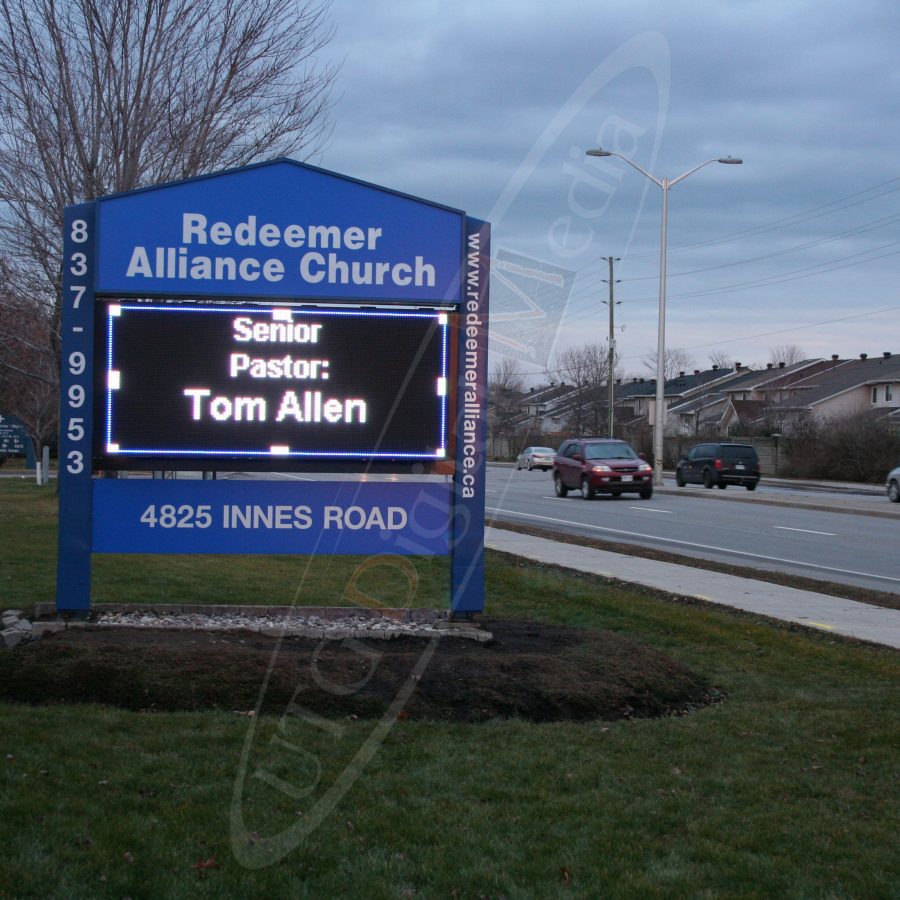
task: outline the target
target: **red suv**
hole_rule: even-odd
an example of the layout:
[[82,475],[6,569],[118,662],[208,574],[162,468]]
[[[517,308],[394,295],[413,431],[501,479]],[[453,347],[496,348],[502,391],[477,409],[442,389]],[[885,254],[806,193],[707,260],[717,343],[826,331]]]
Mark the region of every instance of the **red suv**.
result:
[[653,492],[653,469],[627,442],[609,438],[576,438],[565,441],[560,447],[555,457],[553,474],[556,496],[565,497],[570,489],[580,491],[584,500],[592,500],[599,492],[616,496],[628,492],[637,492],[642,499],[650,499]]

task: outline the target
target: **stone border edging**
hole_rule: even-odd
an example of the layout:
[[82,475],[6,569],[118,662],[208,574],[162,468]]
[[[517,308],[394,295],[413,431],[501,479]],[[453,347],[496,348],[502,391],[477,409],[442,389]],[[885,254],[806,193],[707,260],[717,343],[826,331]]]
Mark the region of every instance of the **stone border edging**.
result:
[[[364,618],[387,618],[400,622],[426,622],[449,621],[449,613],[443,610],[402,608],[387,608],[304,606],[226,604],[156,604],[94,603],[91,610],[92,614],[123,613],[155,613],[169,615],[247,615],[289,618],[313,616],[326,619],[337,619],[352,616]],[[35,618],[56,617],[56,602],[39,602],[34,604],[34,614]]]
[[[487,644],[494,636],[474,622],[454,622],[444,610],[398,608],[374,609],[351,607],[309,607],[173,604],[94,604],[90,620],[73,617],[30,622],[21,610],[8,610],[2,614],[1,648],[12,649],[20,644],[68,629],[147,628],[257,634],[269,637],[294,637],[324,640],[357,639],[373,639],[388,640],[403,637],[460,637]],[[56,616],[55,603],[35,603],[35,617]]]

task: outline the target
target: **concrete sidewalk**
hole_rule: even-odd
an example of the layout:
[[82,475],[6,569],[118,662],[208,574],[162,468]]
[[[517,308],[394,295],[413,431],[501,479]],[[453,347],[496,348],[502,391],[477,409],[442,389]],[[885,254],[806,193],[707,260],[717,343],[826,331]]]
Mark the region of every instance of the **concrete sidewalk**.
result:
[[490,549],[545,563],[661,590],[671,594],[699,599],[822,630],[900,649],[900,612],[827,595],[804,591],[756,580],[722,574],[697,568],[649,560],[572,544],[561,543],[488,526],[485,531],[485,546]]

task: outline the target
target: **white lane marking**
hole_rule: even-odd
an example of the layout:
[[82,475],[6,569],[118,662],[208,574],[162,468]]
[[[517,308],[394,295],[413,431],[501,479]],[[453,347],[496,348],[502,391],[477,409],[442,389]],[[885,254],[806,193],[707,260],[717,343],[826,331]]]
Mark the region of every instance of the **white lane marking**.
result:
[[819,535],[826,536],[837,536],[837,533],[832,533],[784,526],[771,526],[775,529]]
[[819,565],[811,563],[715,546],[668,538],[651,536],[645,534],[613,528],[532,514],[515,512],[503,509],[486,507],[486,511],[562,524],[569,525],[649,540],[679,545],[694,549],[700,549],[774,562],[796,565],[808,568],[875,579],[900,584],[900,578]]
[[[640,506],[636,507],[634,506],[630,506],[626,508],[644,512],[648,512],[664,514],[673,514],[672,510],[659,509],[654,507]],[[560,499],[554,495],[548,495],[539,499],[552,500]]]
[[[231,472],[221,475],[222,479],[249,480],[259,480],[276,481],[280,478],[291,478],[306,481],[312,481],[317,480],[312,477],[302,476],[284,472],[266,472]],[[270,475],[275,476],[279,478],[269,478]]]

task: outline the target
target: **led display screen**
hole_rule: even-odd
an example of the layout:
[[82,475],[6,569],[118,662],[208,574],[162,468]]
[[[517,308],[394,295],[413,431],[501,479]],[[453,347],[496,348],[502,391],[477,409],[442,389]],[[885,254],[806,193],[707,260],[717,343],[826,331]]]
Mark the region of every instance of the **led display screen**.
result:
[[245,303],[179,303],[107,301],[98,306],[94,449],[95,469],[195,468],[210,469],[234,467],[289,468],[319,461],[438,461],[450,457],[448,428],[451,376],[451,313],[441,309],[331,308]]

